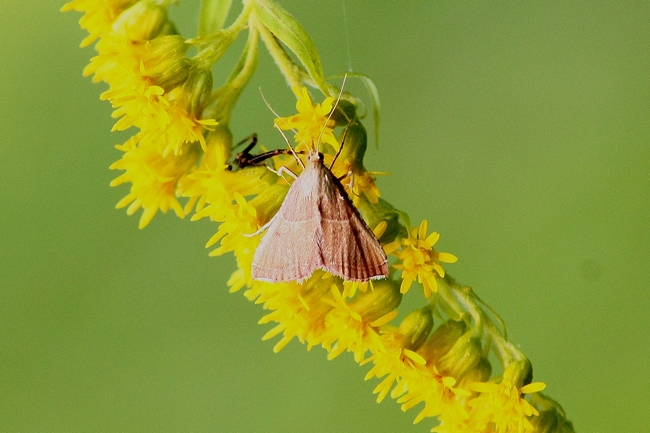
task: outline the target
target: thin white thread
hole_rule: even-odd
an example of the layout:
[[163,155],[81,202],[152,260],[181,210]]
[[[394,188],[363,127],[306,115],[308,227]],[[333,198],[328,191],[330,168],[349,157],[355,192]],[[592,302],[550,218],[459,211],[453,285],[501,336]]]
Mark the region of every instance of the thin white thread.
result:
[[346,1],[342,0],[343,15],[344,27],[345,31],[346,45],[348,61],[348,71],[351,72],[353,71],[351,59],[351,51],[349,35],[348,26],[348,22],[346,8]]

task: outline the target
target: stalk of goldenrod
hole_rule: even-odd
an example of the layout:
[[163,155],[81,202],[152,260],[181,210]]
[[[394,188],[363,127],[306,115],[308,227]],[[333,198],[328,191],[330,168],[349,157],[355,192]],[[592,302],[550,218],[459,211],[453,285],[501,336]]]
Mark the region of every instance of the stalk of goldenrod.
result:
[[[179,218],[191,214],[194,221],[205,217],[220,224],[217,231],[207,244],[213,256],[233,252],[238,264],[228,283],[232,292],[244,289],[244,295],[269,312],[259,322],[274,324],[263,339],[279,338],[273,349],[279,351],[294,338],[310,347],[319,345],[327,349],[329,359],[350,351],[358,364],[370,366],[365,379],[379,378],[375,391],[378,402],[390,395],[405,410],[420,406],[415,422],[437,416],[436,432],[573,432],[560,405],[540,392],[546,385],[532,380],[532,363],[506,336],[504,323],[471,289],[456,282],[442,266],[456,262],[456,256],[435,249],[440,233],[429,231],[426,219],[412,228],[407,214],[384,201],[374,180],[378,173],[366,170],[363,161],[368,137],[359,114],[359,99],[346,92],[338,103],[331,97],[339,90],[325,80],[316,48],[300,24],[272,0],[247,0],[231,25],[222,29],[231,1],[203,1],[199,36],[188,39],[181,37],[167,15],[168,0],[72,0],[61,9],[84,12],[79,24],[90,33],[81,46],[93,44],[97,53],[83,73],[109,86],[100,96],[114,106],[115,130],[134,130],[133,136],[117,147],[124,155],[110,167],[123,172],[110,185],[130,184],[130,191],[116,206],[126,208],[129,215],[141,209],[140,228],[144,228],[158,212],[172,209]],[[229,122],[238,98],[255,71],[260,41],[265,45],[297,99],[295,115],[274,119],[277,128],[293,131],[297,151],[307,149],[314,140],[320,142],[328,162],[341,150],[334,172],[339,176],[352,174],[349,195],[392,259],[389,279],[367,283],[352,283],[318,270],[304,283],[272,283],[256,281],[251,278],[251,262],[261,235],[256,233],[273,217],[288,190],[288,182],[269,171],[284,166],[299,170],[294,158],[281,156],[268,160],[268,166],[235,166]],[[226,82],[215,88],[211,70],[242,31],[248,34],[246,45]],[[419,289],[424,305],[395,323],[399,303],[414,287]],[[319,89],[326,97],[319,103],[314,103],[306,85]],[[489,353],[493,353],[503,373],[493,375]],[[375,87],[367,77],[352,72],[363,80],[377,102]],[[298,64],[285,49],[292,51]]]

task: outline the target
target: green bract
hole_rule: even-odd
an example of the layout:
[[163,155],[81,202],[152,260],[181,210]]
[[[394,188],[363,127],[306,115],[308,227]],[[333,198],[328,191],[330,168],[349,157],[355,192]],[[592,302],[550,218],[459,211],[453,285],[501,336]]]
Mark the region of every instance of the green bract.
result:
[[254,4],[257,15],[261,21],[273,34],[278,39],[283,43],[295,54],[319,88],[326,96],[330,96],[328,88],[323,72],[320,57],[316,48],[311,38],[299,23],[287,12],[276,3],[270,0],[255,0]]
[[231,6],[233,0],[203,0],[201,6],[201,10],[199,18],[199,25],[198,32],[199,36],[204,36],[215,32],[221,30],[224,24]]

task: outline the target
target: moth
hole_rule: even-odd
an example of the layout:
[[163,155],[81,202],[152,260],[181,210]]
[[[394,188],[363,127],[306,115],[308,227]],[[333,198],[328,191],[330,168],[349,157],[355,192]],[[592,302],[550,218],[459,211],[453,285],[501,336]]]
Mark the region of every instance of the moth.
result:
[[345,280],[363,282],[388,276],[388,264],[387,257],[377,238],[364,221],[348,196],[340,181],[323,162],[324,156],[313,146],[307,155],[304,170],[291,186],[279,210],[267,225],[268,229],[255,252],[252,264],[252,275],[254,279],[272,282],[303,281],[318,269],[323,269]]

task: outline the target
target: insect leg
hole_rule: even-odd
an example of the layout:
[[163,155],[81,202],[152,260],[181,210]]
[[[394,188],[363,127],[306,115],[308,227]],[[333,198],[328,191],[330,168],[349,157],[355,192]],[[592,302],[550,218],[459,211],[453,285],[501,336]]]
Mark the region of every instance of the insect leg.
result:
[[299,178],[298,177],[295,173],[285,166],[281,166],[277,171],[269,167],[266,168],[268,169],[284,179],[287,183],[289,183],[286,178],[284,178],[284,174],[288,174],[295,179]]

